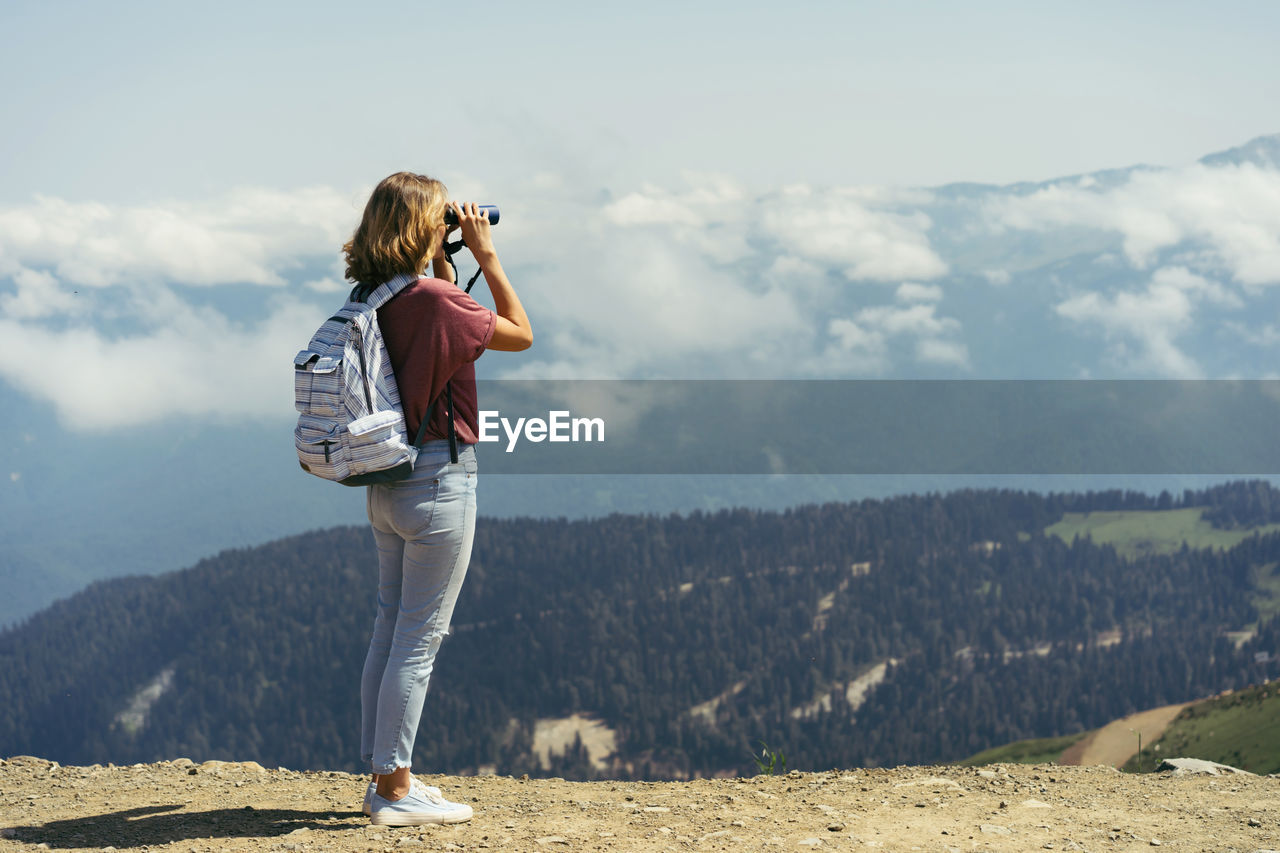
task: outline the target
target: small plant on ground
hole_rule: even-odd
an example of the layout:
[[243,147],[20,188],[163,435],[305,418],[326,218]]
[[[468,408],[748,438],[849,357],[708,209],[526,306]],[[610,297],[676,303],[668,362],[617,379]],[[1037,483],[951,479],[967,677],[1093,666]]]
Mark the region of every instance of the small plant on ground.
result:
[[762,748],[758,755],[752,756],[760,774],[767,775],[781,774],[785,771],[786,763],[786,756],[780,751],[771,750],[763,740],[759,742]]

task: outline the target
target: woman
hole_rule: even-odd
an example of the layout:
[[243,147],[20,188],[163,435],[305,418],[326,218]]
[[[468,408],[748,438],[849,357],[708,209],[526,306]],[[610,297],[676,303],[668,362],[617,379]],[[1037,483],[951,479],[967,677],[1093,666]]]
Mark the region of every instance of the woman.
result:
[[[477,468],[474,447],[478,432],[474,361],[486,350],[521,351],[533,343],[529,321],[497,258],[487,213],[472,204],[449,203],[444,185],[426,176],[402,172],[387,177],[375,188],[352,240],[344,246],[347,279],[374,286],[401,276],[415,279],[378,310],[379,325],[395,373],[410,436],[416,436],[423,420],[432,412],[413,472],[406,480],[368,487],[368,512],[378,552],[379,576],[376,620],[362,675],[362,754],[374,773],[364,801],[374,825],[454,823],[471,819],[471,807],[447,801],[437,788],[425,786],[411,776],[411,755],[430,675],[468,567],[475,525]],[[451,205],[465,243],[481,267],[497,312],[488,310],[456,286],[442,246],[449,231],[443,218]],[[457,464],[450,463],[445,385],[450,385],[458,447]],[[435,277],[421,275],[430,260]]]

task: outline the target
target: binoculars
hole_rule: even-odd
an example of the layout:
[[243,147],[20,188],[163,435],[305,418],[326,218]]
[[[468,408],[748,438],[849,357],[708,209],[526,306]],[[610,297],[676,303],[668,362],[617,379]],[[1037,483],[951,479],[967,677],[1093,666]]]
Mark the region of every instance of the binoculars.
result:
[[[488,212],[488,220],[491,225],[496,225],[500,217],[500,212],[498,206],[485,204],[477,206],[479,210]],[[444,215],[444,223],[449,226],[453,226],[458,224],[458,220],[452,207],[446,207]]]

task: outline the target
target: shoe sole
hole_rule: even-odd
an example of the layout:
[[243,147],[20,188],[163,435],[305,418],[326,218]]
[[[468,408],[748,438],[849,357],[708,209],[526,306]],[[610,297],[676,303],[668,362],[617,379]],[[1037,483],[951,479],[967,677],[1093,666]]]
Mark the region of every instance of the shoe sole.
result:
[[472,819],[473,813],[465,816],[451,816],[431,815],[420,813],[400,813],[393,815],[382,816],[374,814],[371,818],[371,824],[379,826],[407,826],[429,824],[438,824],[449,825],[467,822]]

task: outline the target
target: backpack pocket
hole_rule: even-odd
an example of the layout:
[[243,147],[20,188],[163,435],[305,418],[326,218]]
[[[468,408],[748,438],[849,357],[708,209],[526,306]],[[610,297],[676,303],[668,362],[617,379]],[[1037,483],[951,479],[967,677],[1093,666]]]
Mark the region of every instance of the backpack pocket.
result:
[[396,467],[408,462],[410,471],[417,451],[409,445],[403,415],[397,410],[385,410],[364,416],[350,422],[343,437],[350,475],[354,476]]
[[343,409],[343,397],[344,383],[342,358],[323,356],[310,350],[302,350],[295,357],[295,408],[300,412],[322,415],[338,415]]
[[295,432],[295,443],[300,463],[304,470],[330,480],[342,480],[348,476],[349,472],[341,425],[333,420],[303,414],[299,419]]

